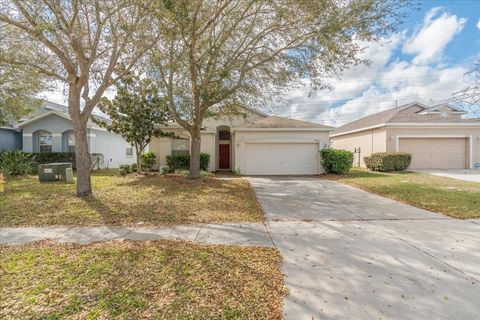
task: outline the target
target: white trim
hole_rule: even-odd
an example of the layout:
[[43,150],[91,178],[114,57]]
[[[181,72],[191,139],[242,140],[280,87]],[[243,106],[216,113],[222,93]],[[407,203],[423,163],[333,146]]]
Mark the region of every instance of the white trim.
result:
[[52,133],[52,137],[62,137],[62,134],[60,133]]
[[289,139],[273,140],[267,139],[269,140],[247,140],[242,142],[247,143],[245,144],[250,143],[265,144],[276,143],[280,144],[287,143],[308,144],[314,143],[319,144],[320,144],[320,141],[318,140],[291,140]]
[[415,138],[419,139],[424,138],[440,138],[438,139],[447,138],[460,138],[469,139],[469,169],[473,169],[473,136],[471,135],[397,135],[396,138],[396,146],[395,148],[396,152],[399,152],[399,143],[401,138]]
[[479,127],[480,129],[480,122],[478,123],[471,123],[455,122],[447,123],[449,122],[445,123],[387,123],[386,126],[400,126],[415,127],[419,126],[420,127],[424,126],[425,127],[436,127],[440,126],[455,127]]
[[408,127],[480,127],[480,123],[471,123],[453,122],[451,123],[384,123],[376,125],[361,128],[348,131],[330,135],[331,138],[349,134],[365,131],[382,127],[403,127],[401,126]]
[[21,132],[21,129],[16,128],[14,127],[0,126],[0,129],[6,130],[10,130],[16,132]]
[[384,123],[381,124],[379,124],[370,126],[352,130],[340,133],[335,134],[335,133],[330,135],[330,137],[335,137],[349,134],[354,133],[365,131],[373,129],[376,129],[387,125]]
[[56,115],[61,117],[67,120],[71,121],[71,119],[66,115],[62,113],[54,111],[51,111],[44,113],[32,118],[20,123],[16,125],[17,128],[21,128],[28,124],[29,124],[38,120],[45,117],[52,115]]
[[232,128],[231,130],[232,132],[239,131],[267,131],[274,132],[285,131],[292,132],[299,131],[303,132],[314,131],[332,131],[336,129],[334,128],[318,128],[315,127],[311,128]]
[[96,137],[96,134],[95,133],[91,133],[91,132],[87,134],[87,137]]
[[23,137],[31,137],[34,135],[31,133],[23,133]]

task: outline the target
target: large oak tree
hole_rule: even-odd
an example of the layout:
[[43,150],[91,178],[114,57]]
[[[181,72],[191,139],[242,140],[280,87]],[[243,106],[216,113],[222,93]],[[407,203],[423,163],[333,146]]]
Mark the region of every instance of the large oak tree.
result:
[[87,122],[93,110],[107,89],[122,77],[123,73],[131,71],[139,61],[155,42],[158,36],[151,33],[150,14],[144,7],[146,1],[134,0],[0,0],[0,27],[7,25],[17,29],[16,36],[7,40],[13,45],[20,43],[28,44],[25,48],[28,52],[21,50],[9,56],[2,56],[3,63],[33,70],[65,84],[68,92],[68,111],[72,121],[76,144],[77,196],[84,196],[91,193],[91,186],[89,166],[89,154],[87,142]]
[[256,107],[270,102],[283,91],[305,79],[309,79],[314,87],[322,87],[322,77],[329,76],[355,64],[366,62],[357,58],[357,54],[363,50],[361,43],[376,41],[383,34],[393,30],[404,15],[410,2],[400,0],[230,0],[167,0],[157,2],[152,10],[157,16],[157,30],[162,36],[153,56],[151,75],[156,77],[165,90],[171,112],[176,121],[188,131],[191,137],[190,178],[198,178],[202,122],[212,109],[216,111],[241,105]]

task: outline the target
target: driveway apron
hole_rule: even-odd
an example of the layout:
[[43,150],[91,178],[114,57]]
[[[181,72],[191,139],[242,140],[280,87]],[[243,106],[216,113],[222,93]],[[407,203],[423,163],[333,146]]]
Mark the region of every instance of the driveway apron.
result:
[[285,298],[285,317],[289,319],[479,319],[480,312],[480,224],[453,219],[378,196],[338,183],[314,177],[251,177],[249,179],[266,214],[268,230],[276,247],[281,251],[284,261],[283,270],[287,276],[286,283],[291,293]]

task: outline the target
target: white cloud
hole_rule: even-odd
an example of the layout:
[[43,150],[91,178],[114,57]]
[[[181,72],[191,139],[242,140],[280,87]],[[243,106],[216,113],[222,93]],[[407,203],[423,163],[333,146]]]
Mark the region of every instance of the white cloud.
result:
[[422,27],[409,39],[405,43],[403,47],[403,52],[409,54],[415,54],[414,63],[424,63],[437,61],[441,56],[448,43],[463,29],[467,19],[463,18],[459,18],[446,12],[442,12],[442,8],[437,7],[430,10],[425,16]]
[[[442,64],[442,55],[444,50],[457,33],[461,31],[467,20],[445,12],[439,7],[431,10],[426,14],[421,25],[410,39],[406,37],[407,30],[383,40],[381,44],[370,44],[362,56],[371,60],[370,66],[360,66],[354,69],[344,72],[341,79],[331,79],[331,85],[332,89],[319,92],[314,96],[308,97],[308,88],[298,88],[288,96],[294,99],[285,107],[277,109],[277,113],[296,118],[335,126],[339,126],[364,116],[390,108],[394,106],[417,101],[425,103],[429,103],[446,99],[454,92],[464,87],[463,76],[468,69],[460,65],[449,66]],[[398,57],[392,61],[392,57],[401,49],[406,53],[411,53],[415,55],[412,61]]]
[[479,30],[480,28],[480,17],[476,25]]

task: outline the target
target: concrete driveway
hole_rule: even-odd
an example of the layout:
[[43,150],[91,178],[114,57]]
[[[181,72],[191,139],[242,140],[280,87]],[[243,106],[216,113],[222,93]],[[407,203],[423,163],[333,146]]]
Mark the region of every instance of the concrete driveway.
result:
[[451,169],[449,170],[414,170],[415,172],[432,175],[437,176],[441,176],[461,180],[480,183],[480,169]]
[[268,229],[275,245],[283,255],[284,261],[283,267],[290,292],[285,301],[285,314],[288,319],[479,319],[480,310],[480,224],[467,221],[453,220],[440,215],[406,205],[331,181],[315,178],[292,177],[280,178],[253,177],[249,178],[266,213]]

